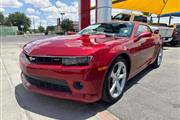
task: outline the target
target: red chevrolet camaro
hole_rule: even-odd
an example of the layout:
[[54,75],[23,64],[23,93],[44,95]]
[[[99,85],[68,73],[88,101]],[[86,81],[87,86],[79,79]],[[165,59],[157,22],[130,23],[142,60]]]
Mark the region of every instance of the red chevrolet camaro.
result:
[[63,36],[59,36],[42,40],[33,41],[25,45],[20,55],[20,65],[22,72],[21,76],[23,84],[27,89],[33,92],[59,98],[68,99],[85,102],[94,102],[101,99],[109,103],[113,103],[120,99],[124,91],[127,81],[133,77],[148,66],[150,65],[155,68],[159,67],[161,63],[163,51],[162,46],[162,41],[159,35],[152,32],[148,25],[136,22],[109,22],[111,23],[92,24],[75,35]]

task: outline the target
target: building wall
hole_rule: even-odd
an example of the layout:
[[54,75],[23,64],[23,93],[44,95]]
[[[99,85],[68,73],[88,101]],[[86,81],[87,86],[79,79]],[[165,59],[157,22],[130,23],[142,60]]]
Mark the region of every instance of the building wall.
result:
[[18,27],[14,26],[0,26],[0,36],[14,35],[16,35],[18,30]]

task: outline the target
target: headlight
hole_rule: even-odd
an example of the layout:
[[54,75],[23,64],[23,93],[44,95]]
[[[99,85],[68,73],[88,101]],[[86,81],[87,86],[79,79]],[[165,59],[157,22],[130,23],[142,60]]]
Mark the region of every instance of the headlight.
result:
[[90,62],[92,58],[91,56],[87,56],[83,57],[63,57],[62,60],[62,64],[66,66],[84,66],[89,65]]
[[20,55],[20,59],[26,62],[27,63],[29,63],[29,61],[27,57],[24,52],[21,52]]

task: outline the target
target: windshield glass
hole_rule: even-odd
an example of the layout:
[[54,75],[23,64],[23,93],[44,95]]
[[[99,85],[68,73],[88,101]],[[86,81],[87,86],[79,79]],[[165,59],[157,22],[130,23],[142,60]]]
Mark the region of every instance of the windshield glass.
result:
[[117,20],[128,21],[130,20],[131,15],[125,14],[120,14],[116,15],[114,18],[113,16],[113,20]]
[[95,24],[91,25],[79,32],[79,34],[87,34],[91,35],[102,34],[112,36],[126,37],[130,37],[133,29],[133,25],[134,27],[133,23],[103,23],[101,24]]
[[147,23],[148,22],[147,17],[143,16],[135,16],[134,19],[134,21],[144,22]]

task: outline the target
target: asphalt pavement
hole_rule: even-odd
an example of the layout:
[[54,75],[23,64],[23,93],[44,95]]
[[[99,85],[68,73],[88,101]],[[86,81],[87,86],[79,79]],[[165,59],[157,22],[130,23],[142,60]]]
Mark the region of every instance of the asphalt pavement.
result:
[[0,37],[0,48],[0,63],[1,67],[0,72],[0,96],[1,102],[0,106],[1,110],[1,115],[0,120],[49,120],[53,119],[66,120],[99,120],[103,119],[110,120],[118,119],[123,120],[180,120],[180,47],[172,47],[168,46],[164,47],[164,53],[163,62],[160,68],[156,69],[147,68],[131,80],[128,82],[125,93],[121,100],[114,104],[113,105],[107,104],[101,101],[95,103],[89,104],[81,103],[68,100],[59,99],[45,96],[29,92],[22,86],[20,78],[20,72],[18,60],[19,53],[20,53],[24,44],[33,40],[48,38],[54,36],[32,35],[27,35],[25,36],[18,36]]

